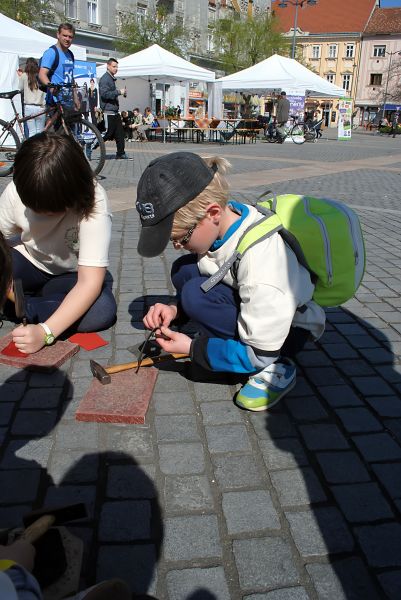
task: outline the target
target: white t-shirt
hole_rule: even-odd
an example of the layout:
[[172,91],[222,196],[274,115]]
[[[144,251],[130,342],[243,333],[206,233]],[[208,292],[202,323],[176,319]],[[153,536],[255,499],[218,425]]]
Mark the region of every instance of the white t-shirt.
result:
[[109,263],[108,257],[111,234],[111,226],[112,216],[109,211],[106,192],[99,184],[95,184],[95,207],[89,219],[81,219],[71,211],[59,214],[52,215],[36,213],[23,204],[16,190],[15,186],[12,181],[6,188],[0,198],[0,230],[11,246],[17,250],[38,268],[47,273],[54,275],[77,271],[79,265],[84,266],[107,267]]

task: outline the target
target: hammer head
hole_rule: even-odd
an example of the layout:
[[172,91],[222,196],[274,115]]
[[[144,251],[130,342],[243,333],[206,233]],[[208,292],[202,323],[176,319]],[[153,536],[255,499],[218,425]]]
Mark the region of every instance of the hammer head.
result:
[[95,377],[100,381],[103,385],[112,383],[111,382],[111,378],[110,374],[107,373],[103,366],[93,360],[90,360],[90,368],[93,375]]

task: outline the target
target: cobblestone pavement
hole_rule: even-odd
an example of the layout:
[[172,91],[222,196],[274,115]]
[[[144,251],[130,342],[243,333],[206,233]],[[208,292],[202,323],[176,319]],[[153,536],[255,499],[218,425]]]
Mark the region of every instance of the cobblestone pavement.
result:
[[[107,161],[102,181],[109,192],[114,211],[111,265],[118,305],[118,322],[105,336],[111,344],[93,352],[82,351],[51,376],[0,366],[0,490],[0,528],[20,523],[21,515],[35,507],[82,501],[89,507],[89,518],[69,528],[86,542],[83,579],[86,583],[112,576],[122,576],[135,591],[147,591],[161,600],[215,599],[281,600],[401,599],[401,277],[400,140],[371,135],[355,135],[351,142],[324,140],[305,146],[257,144],[232,146],[129,144],[127,151],[135,161]],[[133,360],[126,348],[144,338],[140,320],[145,306],[156,298],[172,294],[168,273],[176,254],[170,247],[161,258],[142,260],[135,251],[140,227],[133,207],[135,185],[144,167],[156,155],[182,149],[225,155],[233,162],[233,197],[253,198],[269,187],[278,192],[295,191],[339,198],[355,206],[365,231],[368,260],[365,278],[356,298],[341,308],[328,310],[327,331],[317,344],[310,343],[299,357],[297,387],[270,413],[251,414],[236,408],[232,400],[237,386],[220,377],[201,383],[199,374],[187,365],[172,364],[161,369],[144,427],[75,422],[74,414],[91,381],[89,357],[106,364]]]

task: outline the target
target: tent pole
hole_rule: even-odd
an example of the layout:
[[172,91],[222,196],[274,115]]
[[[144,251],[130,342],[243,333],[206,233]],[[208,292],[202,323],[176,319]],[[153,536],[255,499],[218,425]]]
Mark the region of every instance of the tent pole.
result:
[[163,107],[162,111],[163,117],[163,125],[164,123],[163,132],[163,143],[166,143],[166,129],[165,124],[166,126],[165,109],[165,83],[163,83]]

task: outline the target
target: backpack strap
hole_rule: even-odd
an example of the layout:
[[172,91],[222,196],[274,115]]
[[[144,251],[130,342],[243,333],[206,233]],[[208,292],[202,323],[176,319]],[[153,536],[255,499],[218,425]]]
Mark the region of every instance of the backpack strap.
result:
[[51,47],[55,52],[55,57],[51,66],[48,72],[48,76],[49,80],[50,80],[58,66],[59,62],[59,54],[58,49],[56,45],[52,45]]
[[276,214],[264,218],[247,228],[241,237],[239,241],[236,249],[232,256],[222,265],[218,271],[209,278],[201,285],[201,289],[206,293],[222,280],[229,270],[233,268],[236,273],[239,262],[246,251],[261,241],[270,237],[275,233],[281,230],[283,227],[279,218]]

